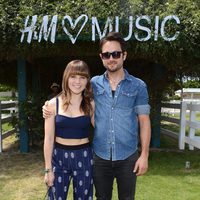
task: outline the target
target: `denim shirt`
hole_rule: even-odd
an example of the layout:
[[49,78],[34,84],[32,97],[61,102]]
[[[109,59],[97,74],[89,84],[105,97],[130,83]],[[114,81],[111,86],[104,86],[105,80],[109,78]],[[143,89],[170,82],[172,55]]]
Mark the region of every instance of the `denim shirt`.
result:
[[106,72],[102,75],[93,77],[91,81],[93,87],[95,106],[95,126],[93,142],[93,147],[95,154],[102,158],[106,160],[112,159],[113,161],[120,160],[124,160],[132,154],[137,150],[138,142],[138,120],[137,116],[141,114],[145,114],[149,115],[150,109],[148,102],[148,95],[145,83],[141,80],[131,75],[124,69],[125,74],[125,78],[119,83],[113,97],[112,94],[111,87],[110,87]]

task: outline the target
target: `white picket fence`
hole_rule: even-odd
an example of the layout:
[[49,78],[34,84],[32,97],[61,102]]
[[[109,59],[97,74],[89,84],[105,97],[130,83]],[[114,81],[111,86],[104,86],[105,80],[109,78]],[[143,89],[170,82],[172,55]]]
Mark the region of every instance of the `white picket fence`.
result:
[[[200,113],[200,104],[183,102],[180,104],[176,104],[166,103],[162,104],[162,111],[167,112],[168,110],[171,115],[173,111],[175,113],[180,113],[180,118],[178,119],[166,116],[162,116],[161,119],[163,121],[173,123],[178,125],[179,127],[179,131],[178,133],[162,128],[161,129],[162,133],[179,140],[178,141],[179,145],[179,149],[185,149],[185,144],[188,144],[190,150],[194,150],[194,148],[199,148],[200,150],[200,136],[195,135],[196,131],[196,130],[200,130],[200,121],[197,121],[196,118],[197,113]],[[187,135],[186,132],[186,127],[190,128],[189,129],[189,133]],[[189,115],[189,120],[187,120],[186,115]],[[179,110],[179,112],[176,111]]]
[[[14,114],[16,114],[18,112],[17,103],[16,101],[0,101],[0,153],[2,153],[3,147],[3,140],[8,137],[15,133],[16,133],[16,132],[15,128],[13,128],[5,132],[2,131],[2,125],[5,123],[7,123],[11,121]],[[1,113],[5,110],[7,110],[10,112],[6,114]]]
[[11,98],[14,97],[18,97],[18,92],[12,91],[7,91],[5,92],[0,92],[0,97],[7,97]]

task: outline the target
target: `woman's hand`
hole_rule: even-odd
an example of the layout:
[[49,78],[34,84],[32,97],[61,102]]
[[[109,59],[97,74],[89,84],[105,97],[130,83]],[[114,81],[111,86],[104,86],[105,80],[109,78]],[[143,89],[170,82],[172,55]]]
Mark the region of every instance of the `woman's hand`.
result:
[[55,177],[54,176],[54,172],[52,171],[47,172],[49,173],[45,173],[44,181],[46,184],[46,185],[50,187],[53,186],[54,179]]

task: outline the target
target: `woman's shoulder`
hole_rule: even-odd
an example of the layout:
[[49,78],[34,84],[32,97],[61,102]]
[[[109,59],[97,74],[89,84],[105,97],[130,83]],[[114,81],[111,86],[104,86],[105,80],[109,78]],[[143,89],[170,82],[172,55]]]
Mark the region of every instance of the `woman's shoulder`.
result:
[[59,101],[59,97],[55,97],[53,98],[50,100],[49,100],[47,105],[49,110],[50,110],[55,113],[57,104],[57,101]]
[[56,104],[56,100],[57,102],[56,98],[58,97],[55,97],[53,98],[48,101],[48,106],[55,106]]

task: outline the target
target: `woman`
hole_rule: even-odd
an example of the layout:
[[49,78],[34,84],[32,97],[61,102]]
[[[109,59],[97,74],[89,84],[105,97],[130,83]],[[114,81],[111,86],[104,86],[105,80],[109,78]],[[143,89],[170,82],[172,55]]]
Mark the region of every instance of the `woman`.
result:
[[54,114],[49,118],[45,119],[45,132],[44,147],[45,169],[45,182],[50,187],[49,192],[49,199],[64,200],[68,197],[67,196],[70,180],[73,179],[73,194],[75,200],[88,200],[93,199],[93,190],[92,167],[93,162],[92,159],[92,152],[89,143],[89,134],[90,122],[93,123],[94,103],[92,100],[92,91],[90,81],[89,69],[86,63],[80,60],[73,60],[66,67],[63,75],[62,86],[62,92],[56,97],[50,100],[48,106],[49,110]]

